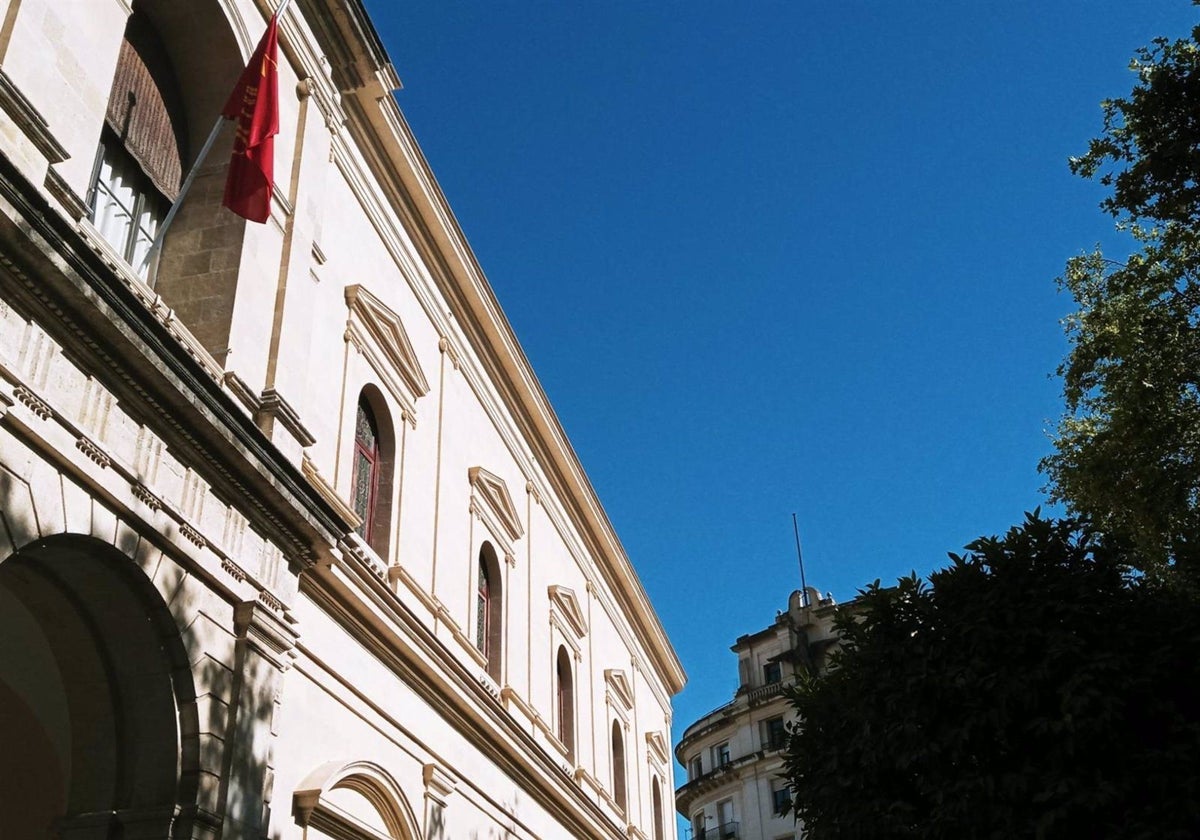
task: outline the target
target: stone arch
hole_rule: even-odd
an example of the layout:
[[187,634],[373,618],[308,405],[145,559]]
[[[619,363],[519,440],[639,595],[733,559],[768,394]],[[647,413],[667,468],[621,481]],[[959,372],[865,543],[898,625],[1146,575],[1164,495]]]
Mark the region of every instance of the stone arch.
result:
[[339,830],[353,836],[354,821],[370,824],[369,819],[354,819],[365,815],[353,813],[353,806],[344,797],[339,801],[338,792],[348,793],[359,798],[374,811],[383,834],[393,840],[422,840],[419,821],[401,787],[385,769],[374,763],[366,761],[341,762],[333,760],[316,769],[303,779],[293,794],[293,816],[299,826]]
[[0,821],[17,836],[45,836],[52,828],[66,836],[191,836],[197,809],[200,773],[196,692],[186,648],[170,609],[151,581],[119,548],[90,536],[65,533],[28,542],[0,560],[0,728],[5,749],[0,755]]

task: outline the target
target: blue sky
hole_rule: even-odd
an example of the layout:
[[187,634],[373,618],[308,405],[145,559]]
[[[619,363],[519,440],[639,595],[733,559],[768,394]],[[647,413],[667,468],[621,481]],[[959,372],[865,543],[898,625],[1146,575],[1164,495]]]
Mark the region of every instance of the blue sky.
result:
[[1067,258],[1102,241],[1120,253],[1110,220],[1097,209],[1101,188],[1072,177],[1065,162],[1101,130],[1100,100],[1129,92],[1129,57],[1156,35],[1184,36],[1200,15],[1186,0],[1102,2],[629,2],[369,2],[405,88],[398,99],[672,638],[691,680],[675,704],[676,730],[733,695],[737,669],[728,648],[738,635],[768,625],[799,582],[790,515],[798,514],[809,581],[845,601],[870,580],[932,570],[973,537],[1002,531],[1043,500],[1037,466],[1060,408],[1059,385],[1051,376],[1066,347],[1058,321],[1070,308],[1053,283]]

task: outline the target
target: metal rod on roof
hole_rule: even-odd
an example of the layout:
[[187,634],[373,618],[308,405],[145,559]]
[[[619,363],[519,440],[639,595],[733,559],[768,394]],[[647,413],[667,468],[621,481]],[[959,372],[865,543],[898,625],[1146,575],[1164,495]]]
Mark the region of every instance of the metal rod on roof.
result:
[[794,512],[792,515],[797,554],[801,576],[802,588],[802,606],[810,606],[804,566],[803,561],[796,514]]

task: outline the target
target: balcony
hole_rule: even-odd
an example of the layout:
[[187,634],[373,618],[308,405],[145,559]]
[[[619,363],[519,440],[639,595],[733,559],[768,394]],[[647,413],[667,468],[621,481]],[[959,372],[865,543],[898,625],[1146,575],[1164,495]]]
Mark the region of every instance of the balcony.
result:
[[736,840],[740,839],[739,824],[737,821],[730,821],[713,828],[705,828],[698,831],[693,830],[692,835],[692,840]]
[[756,705],[770,698],[783,693],[785,686],[784,682],[778,681],[750,689],[748,693],[748,702],[752,705]]

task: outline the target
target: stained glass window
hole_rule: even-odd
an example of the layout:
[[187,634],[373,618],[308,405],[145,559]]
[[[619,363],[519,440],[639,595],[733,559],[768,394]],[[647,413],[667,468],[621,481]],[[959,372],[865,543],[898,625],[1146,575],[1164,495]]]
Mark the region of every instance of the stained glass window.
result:
[[374,525],[375,498],[378,484],[379,456],[377,427],[372,413],[365,401],[360,400],[357,411],[353,468],[352,508],[361,520],[357,533],[368,541]]
[[489,657],[489,647],[490,589],[486,562],[481,557],[478,570],[478,577],[476,628],[476,645],[478,649],[485,657]]

